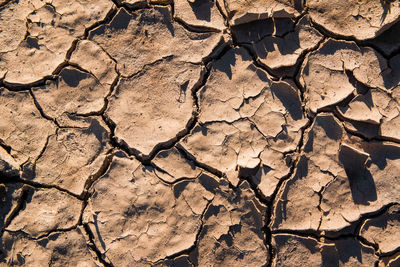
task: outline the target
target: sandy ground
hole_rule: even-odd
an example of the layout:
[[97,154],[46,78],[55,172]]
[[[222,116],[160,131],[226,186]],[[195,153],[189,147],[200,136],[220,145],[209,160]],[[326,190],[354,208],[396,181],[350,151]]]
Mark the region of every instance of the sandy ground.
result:
[[0,266],[285,266],[400,266],[400,2],[387,0],[192,0],[0,0]]

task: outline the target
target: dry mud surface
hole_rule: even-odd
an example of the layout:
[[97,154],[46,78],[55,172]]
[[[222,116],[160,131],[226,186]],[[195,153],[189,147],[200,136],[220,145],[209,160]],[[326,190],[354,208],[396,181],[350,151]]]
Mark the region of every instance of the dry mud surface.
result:
[[385,0],[190,0],[1,0],[0,5],[0,266],[313,266],[400,266],[400,2]]

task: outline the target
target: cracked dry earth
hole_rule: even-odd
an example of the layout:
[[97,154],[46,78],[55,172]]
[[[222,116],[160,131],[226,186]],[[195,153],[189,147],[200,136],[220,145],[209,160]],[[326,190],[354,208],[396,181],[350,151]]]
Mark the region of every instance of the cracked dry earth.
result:
[[0,0],[0,266],[339,266],[400,266],[400,3],[396,1],[361,0],[166,0]]

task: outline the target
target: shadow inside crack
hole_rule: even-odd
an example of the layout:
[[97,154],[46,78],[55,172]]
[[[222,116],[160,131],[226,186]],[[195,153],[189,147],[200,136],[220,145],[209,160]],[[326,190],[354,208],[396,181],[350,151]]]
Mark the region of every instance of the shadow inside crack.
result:
[[232,33],[234,37],[238,43],[248,43],[257,42],[264,38],[264,37],[272,35],[274,32],[274,23],[271,17],[270,19],[258,20],[247,23],[232,26]]
[[302,105],[302,104],[297,93],[295,89],[288,84],[284,83],[275,83],[271,85],[271,91],[273,95],[277,97],[284,106],[294,120],[299,120],[303,118]]
[[383,9],[382,15],[381,16],[380,22],[381,26],[382,24],[386,18],[388,13],[390,13],[391,3],[395,1],[393,0],[380,0],[381,5]]
[[347,145],[342,145],[339,152],[339,161],[343,166],[349,181],[352,197],[355,204],[369,205],[369,202],[377,201],[377,193],[375,183],[371,173],[366,167],[366,163],[370,155],[359,151]]
[[86,79],[90,78],[90,74],[86,73],[74,68],[65,68],[61,70],[60,77],[68,86],[73,87],[77,87],[81,81]]
[[236,60],[235,53],[229,52],[223,56],[223,60],[218,60],[214,65],[215,70],[217,70],[223,72],[228,76],[229,80],[232,80],[232,66],[235,66],[236,62]]
[[98,218],[97,214],[93,214],[94,222],[94,224],[97,236],[101,246],[104,251],[106,250],[106,245],[100,232],[100,230],[98,224]]
[[13,195],[17,189],[16,186],[12,186],[11,184],[0,184],[0,231],[2,232],[6,222],[7,216],[11,211],[13,204]]
[[214,4],[213,1],[207,0],[196,0],[192,2],[190,1],[188,1],[191,8],[193,12],[197,19],[202,20],[209,22],[211,21],[211,10]]
[[110,23],[110,28],[114,29],[115,30],[120,30],[127,29],[132,18],[130,14],[123,8],[119,10],[119,11],[117,14]]
[[400,159],[400,149],[399,147],[395,145],[387,144],[380,142],[375,142],[377,143],[368,144],[364,144],[366,145],[362,148],[368,153],[369,153],[371,160],[373,164],[377,165],[380,170],[384,170],[387,167],[389,162],[395,160]]
[[354,261],[358,261],[361,265],[363,263],[362,250],[366,250],[357,240],[353,239],[344,239],[342,240],[337,240],[332,244],[326,245],[321,248],[322,264],[321,266],[330,267],[341,266],[346,263],[350,264],[350,263],[354,264]]

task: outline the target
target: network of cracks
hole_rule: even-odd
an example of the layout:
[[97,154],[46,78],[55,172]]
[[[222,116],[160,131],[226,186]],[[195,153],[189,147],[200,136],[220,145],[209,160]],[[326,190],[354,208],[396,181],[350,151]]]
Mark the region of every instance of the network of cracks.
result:
[[1,0],[0,8],[0,265],[23,266],[400,266],[400,21],[400,5],[397,1],[287,0],[87,0]]

